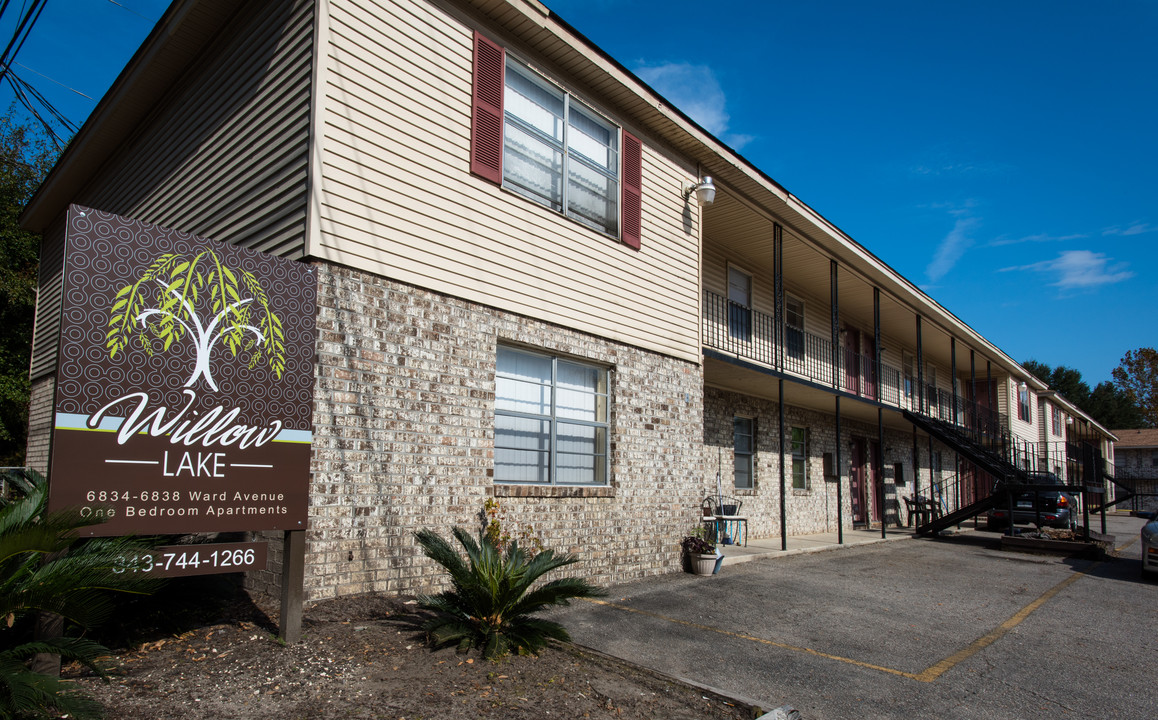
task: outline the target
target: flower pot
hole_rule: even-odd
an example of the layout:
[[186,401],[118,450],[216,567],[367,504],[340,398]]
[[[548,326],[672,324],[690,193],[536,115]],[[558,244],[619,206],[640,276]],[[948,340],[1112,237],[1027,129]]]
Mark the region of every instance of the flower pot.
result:
[[694,553],[689,555],[691,568],[693,573],[699,575],[711,575],[715,571],[717,556],[714,554],[704,554]]

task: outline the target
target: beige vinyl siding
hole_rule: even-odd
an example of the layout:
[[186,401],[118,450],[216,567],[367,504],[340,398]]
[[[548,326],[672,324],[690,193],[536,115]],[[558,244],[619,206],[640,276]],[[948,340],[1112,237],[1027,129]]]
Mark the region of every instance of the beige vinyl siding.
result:
[[65,242],[65,223],[63,216],[49,227],[42,238],[39,271],[38,291],[36,301],[30,373],[32,381],[55,373],[58,355],[63,297],[63,262]]
[[247,3],[150,116],[75,200],[102,210],[287,257],[301,257],[304,253],[314,10],[312,1]]
[[311,254],[425,288],[693,361],[699,361],[697,229],[685,229],[681,184],[689,174],[643,142],[643,246],[640,252],[511,192],[504,191],[469,174],[472,30],[420,0],[359,5],[333,0],[327,27],[321,105],[321,175],[317,235],[311,239]]

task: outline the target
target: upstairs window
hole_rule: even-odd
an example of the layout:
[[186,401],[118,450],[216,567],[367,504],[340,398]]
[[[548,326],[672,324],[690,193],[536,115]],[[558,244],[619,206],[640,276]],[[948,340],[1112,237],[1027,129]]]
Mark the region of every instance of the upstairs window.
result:
[[729,266],[728,271],[729,329],[730,336],[735,339],[745,341],[752,340],[752,313],[751,309],[752,295],[752,279],[749,274],[735,267]]
[[915,373],[915,360],[913,356],[907,352],[902,351],[903,394],[905,398],[912,402],[914,395],[914,389],[916,384]]
[[1025,422],[1030,422],[1030,408],[1028,387],[1024,382],[1018,385],[1018,419]]
[[796,298],[785,297],[786,348],[788,356],[791,360],[802,361],[805,355],[804,314],[804,303]]
[[1059,436],[1062,435],[1062,414],[1060,408],[1056,406],[1052,406],[1052,431],[1055,436]]
[[571,94],[507,55],[504,49],[476,33],[471,151],[471,172],[563,214],[595,230],[618,238],[637,250],[640,246],[642,146],[636,139]]

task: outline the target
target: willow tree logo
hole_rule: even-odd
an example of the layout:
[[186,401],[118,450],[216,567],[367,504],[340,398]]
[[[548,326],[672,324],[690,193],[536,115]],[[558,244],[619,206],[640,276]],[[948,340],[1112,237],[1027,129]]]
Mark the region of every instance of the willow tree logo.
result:
[[267,293],[255,276],[244,269],[228,267],[214,249],[205,248],[191,257],[176,253],[167,253],[157,258],[136,281],[123,287],[117,294],[110,309],[106,345],[111,360],[134,340],[150,358],[158,350],[164,353],[190,336],[195,344],[196,360],[193,372],[184,387],[189,388],[201,377],[214,392],[218,390],[210,368],[212,348],[219,343],[235,358],[248,353],[250,369],[266,362],[279,381],[286,365],[285,339],[281,319],[271,310]]

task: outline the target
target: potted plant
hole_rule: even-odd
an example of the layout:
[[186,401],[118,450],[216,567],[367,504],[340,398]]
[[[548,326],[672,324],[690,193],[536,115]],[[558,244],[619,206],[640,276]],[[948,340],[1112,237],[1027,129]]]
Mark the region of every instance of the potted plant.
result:
[[722,558],[718,553],[716,546],[705,538],[705,530],[701,527],[695,527],[681,541],[681,547],[687,559],[687,567],[696,575],[710,575],[717,571],[719,562]]

